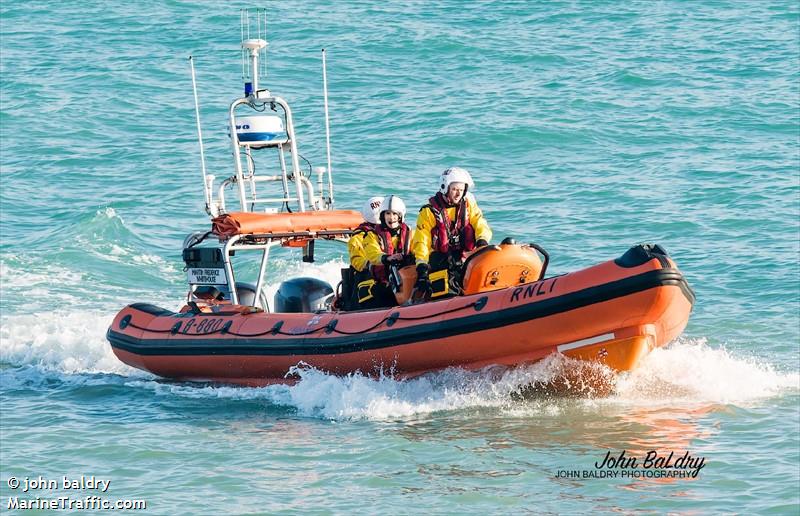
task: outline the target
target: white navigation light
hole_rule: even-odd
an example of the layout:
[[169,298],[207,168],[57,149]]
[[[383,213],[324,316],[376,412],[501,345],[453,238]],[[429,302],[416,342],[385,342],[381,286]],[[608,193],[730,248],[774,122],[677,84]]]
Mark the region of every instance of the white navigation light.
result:
[[242,48],[249,49],[251,53],[255,53],[259,50],[266,47],[268,44],[266,40],[260,39],[247,39],[242,42]]
[[244,143],[248,142],[253,143],[270,142],[277,139],[286,137],[286,134],[282,118],[278,116],[270,115],[256,115],[252,116],[242,116],[236,117],[236,130],[237,136],[240,142]]

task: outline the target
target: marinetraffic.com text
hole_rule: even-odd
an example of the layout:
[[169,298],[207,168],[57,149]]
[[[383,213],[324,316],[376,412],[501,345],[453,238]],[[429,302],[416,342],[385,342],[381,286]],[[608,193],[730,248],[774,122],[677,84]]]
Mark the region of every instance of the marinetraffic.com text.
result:
[[146,500],[117,499],[105,498],[99,494],[107,494],[111,486],[111,480],[90,476],[82,475],[77,477],[61,476],[54,478],[47,478],[42,476],[30,477],[19,477],[11,476],[6,480],[6,484],[14,493],[8,497],[6,506],[7,510],[87,510],[93,511],[106,510],[143,510],[147,508]]

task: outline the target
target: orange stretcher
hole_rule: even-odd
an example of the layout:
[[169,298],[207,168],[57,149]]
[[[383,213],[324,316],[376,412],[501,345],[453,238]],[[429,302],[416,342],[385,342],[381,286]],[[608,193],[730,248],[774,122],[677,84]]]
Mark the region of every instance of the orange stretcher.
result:
[[212,232],[222,240],[237,235],[265,235],[270,236],[299,234],[312,236],[320,233],[335,234],[348,234],[364,221],[360,212],[352,210],[329,210],[325,211],[311,211],[295,213],[268,213],[234,212],[224,214],[212,219]]

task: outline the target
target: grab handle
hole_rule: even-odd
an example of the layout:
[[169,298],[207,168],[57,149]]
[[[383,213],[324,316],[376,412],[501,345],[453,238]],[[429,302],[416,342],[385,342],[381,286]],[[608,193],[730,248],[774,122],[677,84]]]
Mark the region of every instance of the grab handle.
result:
[[540,275],[537,281],[544,279],[545,275],[549,262],[549,253],[542,247],[535,243],[529,243],[528,246],[534,249],[540,253],[544,258],[543,264]]

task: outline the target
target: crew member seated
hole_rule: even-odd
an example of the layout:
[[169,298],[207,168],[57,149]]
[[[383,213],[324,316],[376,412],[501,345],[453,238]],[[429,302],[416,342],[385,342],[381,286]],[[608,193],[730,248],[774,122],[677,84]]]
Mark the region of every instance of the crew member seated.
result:
[[441,174],[438,192],[420,209],[411,249],[416,258],[418,279],[415,287],[420,298],[436,298],[449,295],[459,295],[462,290],[462,267],[466,255],[477,247],[486,246],[491,239],[492,233],[473,195],[468,191],[474,188],[474,183],[468,171],[459,167],[450,167]]
[[358,308],[357,286],[360,282],[371,279],[368,260],[364,251],[364,239],[379,223],[379,211],[384,198],[380,196],[370,197],[361,210],[364,221],[356,228],[348,241],[348,249],[350,266],[349,270],[343,268],[343,282],[342,295],[344,299],[343,309],[348,310]]
[[389,195],[383,201],[380,208],[379,217],[380,222],[364,239],[364,252],[369,262],[372,275],[371,279],[358,284],[359,305],[365,308],[371,308],[395,306],[397,302],[390,280],[392,269],[414,264],[414,259],[410,252],[411,235],[412,231],[404,222],[406,211],[405,203],[397,196]]

